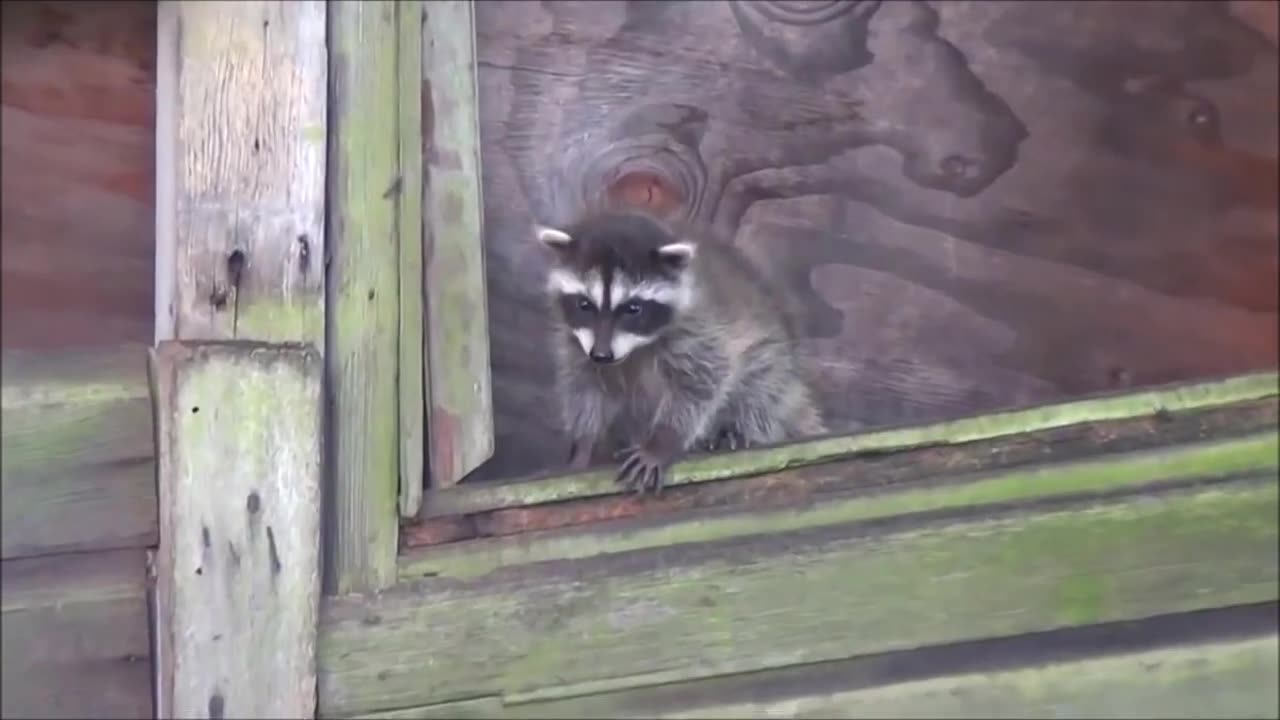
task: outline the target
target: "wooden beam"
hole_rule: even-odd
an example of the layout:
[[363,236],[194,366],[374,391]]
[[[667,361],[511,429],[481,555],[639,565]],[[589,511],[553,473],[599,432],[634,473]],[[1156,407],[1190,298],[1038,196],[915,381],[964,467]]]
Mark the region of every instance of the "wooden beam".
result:
[[425,155],[424,233],[426,269],[426,318],[429,379],[429,456],[430,480],[432,487],[450,487],[492,455],[494,448],[489,345],[488,300],[485,279],[479,121],[475,51],[474,3],[464,0],[442,0],[424,4],[423,47],[423,147]]
[[[1014,463],[1012,467],[981,472],[929,474],[925,463],[911,472],[879,474],[872,468],[821,468],[833,476],[859,479],[850,491],[819,493],[758,508],[757,502],[744,502],[733,507],[658,514],[635,521],[592,523],[561,530],[540,531],[475,541],[450,543],[403,557],[400,574],[407,580],[428,576],[474,577],[505,567],[554,560],[574,560],[696,542],[720,541],[890,518],[910,513],[968,510],[1004,503],[1026,503],[1073,496],[1081,493],[1132,492],[1166,484],[1229,476],[1243,472],[1275,472],[1280,469],[1280,442],[1274,429],[1242,437],[1063,462]],[[902,458],[904,468],[910,466],[911,453]],[[974,450],[991,452],[990,446]]]
[[[336,598],[323,610],[319,655],[320,714],[330,717],[497,695],[511,705],[942,644],[1257,602],[1280,598],[1276,474],[1272,470],[1209,484],[1176,484],[1139,493],[1089,493],[1028,503],[915,514],[909,507],[890,517],[841,525],[615,553],[595,558],[513,565],[473,578],[438,577],[405,584],[374,597]],[[439,663],[439,647],[453,648],[448,663]]]
[[[858,673],[846,671],[843,686],[814,687],[818,683],[790,672],[789,689],[761,690],[771,680],[758,674],[690,683],[679,689],[664,687],[505,708],[472,717],[535,718],[593,717],[632,718],[849,718],[1012,718],[1045,717],[1102,718],[1131,717],[1192,718],[1219,717],[1274,717],[1277,706],[1277,635],[1271,634],[1110,654],[990,671],[958,672],[914,680],[857,687]],[[418,708],[373,716],[378,718],[463,717],[428,714],[434,708]]]
[[315,0],[294,2],[255,0],[247,2],[161,2],[159,6],[156,151],[156,339],[242,339],[323,343],[324,326],[326,88],[325,3]]
[[146,570],[143,549],[85,552],[0,562],[0,676],[0,716],[11,718],[154,718],[151,693],[148,612],[145,596]]
[[[818,523],[843,517],[837,507],[847,505],[858,514],[872,512],[871,506],[901,502],[888,494],[923,492],[936,502],[967,504],[975,501],[977,489],[968,482],[997,476],[1042,473],[1066,466],[1085,468],[1116,453],[1153,452],[1153,471],[1166,453],[1178,455],[1205,440],[1228,447],[1246,436],[1275,431],[1280,413],[1275,397],[1204,408],[1079,424],[969,442],[867,454],[826,463],[717,482],[688,484],[667,490],[655,497],[626,494],[428,519],[402,529],[401,577],[441,571],[441,563],[499,548],[522,556],[550,548],[536,538],[553,537],[574,557],[600,553],[621,543],[637,548],[693,535],[754,533],[770,516],[782,523]],[[1050,487],[1039,483],[1024,488],[996,482],[1010,493],[984,497],[1008,500],[1044,492],[1072,492],[1077,486],[1101,481],[1140,486],[1154,479],[1141,470],[1126,478],[1065,478]],[[519,548],[506,546],[497,539],[520,534]],[[1229,464],[1243,459],[1230,449],[1223,459]]]
[[162,669],[164,706],[174,717],[311,717],[315,709],[315,652],[320,583],[321,416],[322,360],[311,346],[246,343],[203,343],[164,342],[152,354],[158,413],[161,526],[158,585],[169,613],[157,630],[163,634],[171,663]]
[[3,414],[0,466],[4,497],[0,552],[5,559],[65,552],[148,546],[157,542],[157,528],[152,421],[146,371],[146,347],[136,345],[111,348],[88,348],[65,351],[4,351],[2,360]]
[[[1033,407],[1015,409],[939,422],[814,439],[772,447],[695,457],[676,464],[669,487],[786,470],[866,454],[878,454],[912,448],[948,445],[1091,422],[1208,407],[1275,396],[1280,392],[1280,372],[1265,371],[1194,383],[1179,383],[1128,393],[1113,392]],[[530,478],[429,491],[424,498],[424,514],[430,517],[469,514],[490,510],[620,494],[613,469],[605,469],[575,474]]]
[[426,441],[425,412],[424,317],[423,215],[424,165],[422,128],[424,92],[423,81],[423,41],[425,13],[421,0],[402,0],[396,4],[398,48],[397,64],[399,121],[398,133],[401,191],[398,195],[399,289],[399,441],[400,445],[399,510],[401,518],[415,518],[420,511],[422,494],[426,481],[425,471]]
[[335,593],[370,591],[392,584],[395,576],[399,461],[401,446],[397,439],[399,411],[397,381],[399,314],[397,223],[399,194],[403,191],[399,171],[397,59],[399,55],[396,2],[341,2],[329,4],[330,77],[331,91],[329,181],[330,250],[327,351],[329,374],[332,491],[326,525],[326,592]]

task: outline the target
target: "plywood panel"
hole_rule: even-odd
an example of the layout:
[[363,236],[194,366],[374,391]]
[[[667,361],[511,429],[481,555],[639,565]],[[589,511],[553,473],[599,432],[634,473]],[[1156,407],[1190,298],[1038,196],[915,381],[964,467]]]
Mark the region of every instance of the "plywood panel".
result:
[[[815,379],[833,430],[925,420],[1088,393],[1270,367],[1278,364],[1277,119],[1277,48],[1221,4],[1190,2],[925,3],[864,1],[803,9],[782,2],[592,3],[488,2],[476,6],[497,455],[473,479],[529,472],[563,463],[566,443],[544,411],[551,386],[540,278],[545,262],[529,235],[532,222],[557,222],[603,191],[607,174],[649,164],[668,180],[675,211],[720,226],[787,289],[782,302],[797,315],[804,337],[798,348]],[[652,188],[631,186],[621,196],[650,200]]]

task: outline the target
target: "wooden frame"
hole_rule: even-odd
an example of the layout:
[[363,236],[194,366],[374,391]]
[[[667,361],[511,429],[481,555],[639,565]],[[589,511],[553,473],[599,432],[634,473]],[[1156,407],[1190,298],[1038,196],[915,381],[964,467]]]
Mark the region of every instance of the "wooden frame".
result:
[[[457,482],[493,453],[473,12],[468,2],[255,2],[228,11],[211,3],[161,2],[157,209],[157,340],[183,340],[157,362],[162,507],[157,665],[162,671],[160,714],[214,709],[208,678],[165,679],[196,652],[215,653],[207,637],[175,639],[174,627],[235,627],[216,665],[254,651],[246,628],[278,612],[301,616],[288,641],[301,648],[288,665],[257,673],[292,690],[273,699],[247,673],[221,679],[245,693],[241,711],[309,714],[306,687],[317,684],[319,715],[395,717],[643,714],[648,706],[715,714],[767,714],[799,702],[815,708],[912,708],[946,688],[973,684],[956,665],[928,676],[849,685],[892,652],[932,656],[1022,633],[1078,633],[1107,622],[1151,625],[1153,617],[1198,612],[1246,615],[1241,633],[1203,632],[1215,663],[1200,676],[1234,687],[1253,681],[1258,658],[1275,645],[1274,629],[1254,617],[1280,599],[1276,568],[1277,373],[1269,372],[766,448],[686,459],[658,500],[625,496],[607,470],[471,486]],[[262,457],[207,459],[240,474],[304,494],[289,547],[303,558],[296,598],[274,595],[262,611],[232,603],[192,624],[192,604],[174,592],[181,559],[200,555],[205,535],[172,499],[201,492],[178,462],[196,426],[180,422],[174,358],[207,352],[192,341],[246,341],[209,372],[222,383],[233,370],[262,393],[275,377],[237,352],[301,358],[290,381],[295,408],[323,402],[324,423],[307,425],[305,411],[276,418],[315,463],[262,479]],[[1106,678],[1157,660],[1189,668],[1186,656],[1147,641],[1100,656],[1037,655],[1049,673],[1117,702],[1138,702],[1142,691],[1107,685]],[[757,683],[784,688],[748,702],[691,698],[679,688]],[[855,668],[819,691],[783,687],[796,665]],[[988,692],[1029,703],[1027,671],[996,667]],[[307,572],[322,567],[326,600],[307,628],[316,594]],[[321,562],[303,549],[312,526],[323,527]],[[1256,708],[1272,696],[1265,685],[1230,707]],[[228,515],[217,537],[249,543]],[[831,608],[858,606],[833,632]],[[1175,682],[1173,697],[1209,705]],[[926,580],[938,586],[934,596],[917,596]],[[803,598],[788,591],[799,578],[807,585]],[[315,631],[314,678],[306,658]],[[311,502],[323,478],[324,508]],[[243,396],[227,412],[251,411]],[[248,141],[213,152],[228,137]]]

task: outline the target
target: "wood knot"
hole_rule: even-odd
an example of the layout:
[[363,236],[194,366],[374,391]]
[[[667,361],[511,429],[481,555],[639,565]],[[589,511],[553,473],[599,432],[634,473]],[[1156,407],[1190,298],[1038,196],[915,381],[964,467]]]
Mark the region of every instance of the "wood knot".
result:
[[618,204],[630,207],[646,209],[656,214],[665,215],[672,213],[685,203],[685,199],[677,188],[655,173],[641,171],[624,174],[608,187],[607,192],[611,204]]

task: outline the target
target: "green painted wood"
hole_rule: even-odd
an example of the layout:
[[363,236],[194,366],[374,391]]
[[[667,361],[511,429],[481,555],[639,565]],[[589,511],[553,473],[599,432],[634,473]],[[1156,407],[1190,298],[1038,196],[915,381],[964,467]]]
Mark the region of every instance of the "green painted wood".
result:
[[941,478],[929,483],[905,481],[893,486],[876,485],[871,493],[846,493],[784,508],[757,510],[748,506],[720,512],[683,514],[617,528],[609,524],[523,534],[425,548],[401,558],[400,575],[407,580],[428,576],[475,577],[503,567],[560,559],[579,559],[629,551],[801,530],[931,511],[966,509],[975,510],[1001,503],[1037,501],[1076,494],[1131,490],[1166,483],[1280,470],[1280,434],[1273,430],[1243,437],[1071,462],[1043,463],[1000,471]]
[[311,717],[315,709],[315,645],[320,592],[320,547],[323,358],[313,346],[165,341],[151,354],[158,412],[161,513],[161,541],[157,559],[159,592],[165,599],[166,614],[157,625],[170,658],[162,670],[166,695],[163,705],[175,717]]
[[[1226,483],[956,517],[807,530],[507,568],[473,579],[438,578],[400,585],[375,597],[335,598],[322,612],[319,656],[319,708],[329,717],[497,695],[506,705],[581,695],[947,643],[1270,600],[1278,598],[1277,478],[1270,472]],[[441,662],[440,648],[449,648],[448,662]]]
[[[1151,414],[1162,410],[1172,412],[1270,397],[1280,393],[1280,374],[1272,370],[1199,383],[1173,385],[1125,394],[1108,394],[1066,402],[965,418],[928,425],[889,429],[794,443],[781,446],[691,458],[675,465],[669,486],[703,482],[805,466],[872,452],[879,452],[943,444],[952,444],[1070,425]],[[620,493],[612,471],[607,469],[577,474],[427,491],[423,511],[429,516],[441,516]]]
[[474,4],[466,0],[434,0],[424,5],[423,45],[424,109],[422,145],[425,153],[424,233],[426,274],[426,352],[429,377],[429,463],[432,487],[452,486],[493,454],[493,425],[483,235],[483,202],[480,175],[480,140],[475,51]]
[[0,553],[5,559],[71,551],[140,547],[156,543],[158,533],[151,405],[147,379],[146,350],[142,345],[53,351],[4,351],[2,361],[3,422],[0,426],[0,476],[3,493]]
[[396,4],[398,45],[397,66],[398,89],[399,155],[401,190],[398,195],[399,291],[399,442],[400,446],[399,513],[402,518],[417,517],[425,484],[425,387],[424,342],[423,191],[422,106],[423,102],[422,61],[423,8],[420,0],[402,0]]
[[[702,702],[674,710],[645,698],[646,691],[632,691],[625,696],[592,696],[547,703],[494,708],[483,717],[524,718],[999,718],[1059,717],[1070,718],[1275,718],[1280,712],[1278,660],[1280,651],[1276,634],[1268,636],[1109,655],[994,672],[972,672],[879,686],[806,693],[798,682],[792,696],[759,700],[748,677],[739,678],[735,688],[717,688],[714,693],[723,694],[719,702]],[[400,711],[383,717],[408,718],[444,717],[431,707]],[[693,697],[702,682],[685,689]]]
[[328,330],[326,351],[331,405],[329,435],[332,482],[331,508],[326,525],[326,590],[339,593],[372,590],[392,584],[395,577],[399,464],[399,392],[397,384],[399,309],[397,230],[400,154],[397,92],[398,32],[396,2],[373,1],[328,3],[330,95],[329,216]]
[[142,548],[5,560],[0,565],[0,713],[4,718],[150,718],[153,714],[145,560]]

